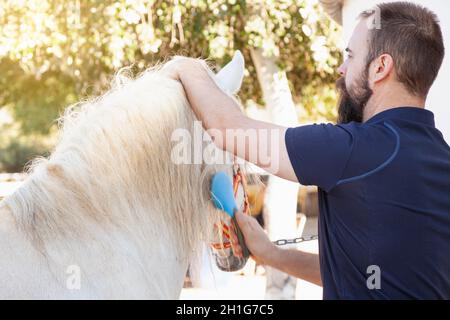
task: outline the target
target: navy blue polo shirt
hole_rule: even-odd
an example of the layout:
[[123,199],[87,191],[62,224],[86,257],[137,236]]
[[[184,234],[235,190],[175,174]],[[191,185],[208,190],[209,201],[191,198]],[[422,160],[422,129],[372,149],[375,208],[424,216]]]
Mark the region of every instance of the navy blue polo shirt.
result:
[[364,123],[332,124],[316,124],[287,129],[285,138],[288,154],[299,182],[304,185],[316,185],[319,189],[319,253],[324,299],[450,299],[450,149],[439,130],[435,128],[433,113],[427,110],[413,107],[398,107],[379,113]]

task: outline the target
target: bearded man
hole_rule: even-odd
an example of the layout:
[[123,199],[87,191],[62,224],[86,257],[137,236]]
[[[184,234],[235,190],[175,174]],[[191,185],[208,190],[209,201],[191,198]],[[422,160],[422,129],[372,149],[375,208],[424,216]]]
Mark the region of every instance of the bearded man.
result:
[[[340,94],[337,124],[318,124],[287,128],[251,119],[242,114],[236,102],[220,90],[201,65],[193,59],[182,59],[174,69],[174,77],[182,82],[191,106],[206,128],[213,129],[210,134],[217,146],[261,167],[280,177],[307,185],[317,185],[319,192],[319,257],[301,251],[276,247],[268,238],[255,219],[236,212],[237,219],[244,235],[246,244],[255,260],[311,282],[323,284],[323,299],[450,299],[450,150],[441,133],[435,126],[433,113],[425,109],[427,94],[437,75],[444,56],[443,38],[436,15],[424,7],[408,2],[381,3],[373,10],[363,12],[346,49],[348,55],[338,71],[341,76],[337,83]],[[260,132],[276,130],[280,133],[275,141],[268,135],[254,135],[243,144],[235,144],[236,137],[229,133],[237,132],[242,135],[251,130]],[[276,152],[270,164],[261,162],[257,156],[268,150]],[[241,255],[242,249],[233,236],[235,253]]]

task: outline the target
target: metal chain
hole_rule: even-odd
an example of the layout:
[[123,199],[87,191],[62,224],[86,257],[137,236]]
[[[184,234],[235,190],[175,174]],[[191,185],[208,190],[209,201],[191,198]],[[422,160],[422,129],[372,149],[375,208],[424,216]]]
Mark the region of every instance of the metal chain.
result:
[[304,237],[300,237],[292,239],[280,239],[272,242],[276,245],[280,245],[278,246],[290,244],[295,244],[307,241],[315,240],[318,239],[318,235],[311,235],[313,236]]

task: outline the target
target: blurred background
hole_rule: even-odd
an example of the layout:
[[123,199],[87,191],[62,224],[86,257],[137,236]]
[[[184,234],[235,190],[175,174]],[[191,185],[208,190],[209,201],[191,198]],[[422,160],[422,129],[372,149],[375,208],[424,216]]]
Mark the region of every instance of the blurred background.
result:
[[[173,55],[182,55],[205,58],[218,69],[230,60],[235,50],[241,50],[245,57],[246,67],[244,82],[239,97],[248,116],[289,126],[318,122],[334,122],[336,115],[336,95],[334,84],[338,76],[336,70],[342,61],[342,51],[350,35],[358,13],[380,1],[334,0],[169,0],[0,0],[0,200],[15,190],[26,177],[22,172],[27,163],[36,156],[49,154],[56,143],[58,117],[68,105],[105,92],[114,74],[123,67],[131,67],[131,73],[138,74],[156,63],[166,61]],[[315,235],[317,231],[317,189],[281,180],[255,168],[250,173],[262,177],[263,185],[249,187],[253,215],[263,224],[272,239]],[[233,279],[214,270],[215,284],[207,277],[195,285],[188,277],[181,298],[232,298],[321,299],[321,288],[270,269],[249,263],[246,269],[236,274]],[[436,113],[438,126],[448,138],[450,133],[449,110],[443,103],[450,76],[450,63],[447,55],[437,81],[430,94],[430,109]],[[450,2],[442,0],[417,1],[429,6],[440,15],[446,44],[449,40]],[[295,248],[318,254],[317,241],[310,241]]]
[[135,74],[176,54],[206,58],[219,67],[228,62],[236,49],[242,50],[246,59],[247,71],[240,97],[244,105],[264,109],[261,86],[258,82],[251,50],[261,50],[266,57],[275,57],[280,71],[286,72],[300,118],[304,121],[334,120],[335,115],[334,106],[336,98],[332,86],[336,77],[335,70],[341,58],[341,50],[338,44],[340,29],[338,25],[326,17],[318,1],[258,1],[221,0],[173,1],[131,0],[1,0],[0,13],[0,171],[13,172],[21,171],[26,162],[36,154],[45,154],[53,146],[58,116],[65,107],[82,99],[102,92],[107,88],[111,78],[121,67],[130,66]]

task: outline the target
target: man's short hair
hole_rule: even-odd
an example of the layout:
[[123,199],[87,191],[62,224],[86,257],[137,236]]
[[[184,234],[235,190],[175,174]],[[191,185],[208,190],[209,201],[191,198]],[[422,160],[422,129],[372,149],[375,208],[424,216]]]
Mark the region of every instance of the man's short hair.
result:
[[373,60],[382,54],[388,53],[393,57],[397,78],[412,94],[421,97],[426,97],[430,88],[438,73],[444,56],[444,47],[442,34],[436,14],[424,7],[410,2],[391,2],[376,5],[374,9],[364,11],[360,14],[360,18],[374,17],[375,24],[369,29],[369,48],[366,60],[368,67]]

